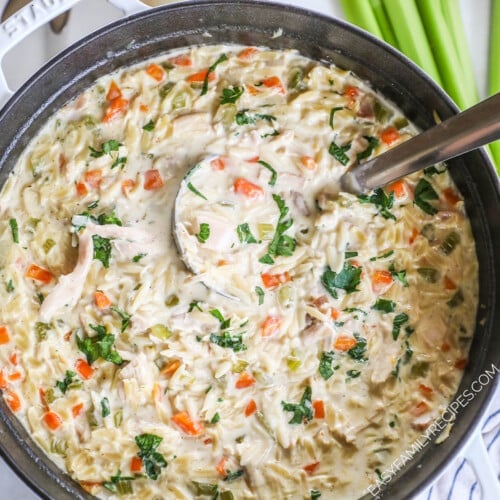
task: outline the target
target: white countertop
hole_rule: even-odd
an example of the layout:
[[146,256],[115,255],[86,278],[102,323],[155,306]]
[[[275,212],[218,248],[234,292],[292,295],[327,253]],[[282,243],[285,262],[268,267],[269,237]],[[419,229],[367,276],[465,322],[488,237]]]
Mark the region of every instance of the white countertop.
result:
[[[16,89],[49,58],[63,48],[93,30],[121,17],[121,12],[103,0],[87,0],[73,8],[68,25],[60,35],[54,35],[45,27],[41,28],[9,53],[5,58],[3,65],[9,83],[12,89]],[[487,67],[490,0],[460,0],[467,37],[470,48],[480,95],[486,96]],[[1,487],[0,500],[35,500],[39,497],[24,485],[0,457],[0,483]],[[297,5],[335,17],[344,18],[339,0],[274,0],[279,2]],[[1,11],[8,0],[0,0]]]

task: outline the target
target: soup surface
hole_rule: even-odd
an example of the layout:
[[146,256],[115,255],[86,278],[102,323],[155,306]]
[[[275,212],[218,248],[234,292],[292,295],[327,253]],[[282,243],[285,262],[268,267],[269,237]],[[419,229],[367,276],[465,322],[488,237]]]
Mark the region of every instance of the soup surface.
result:
[[[463,201],[444,166],[437,166],[361,197],[339,193],[338,180],[347,168],[396,145],[417,132],[401,112],[348,71],[316,63],[295,52],[233,46],[190,47],[106,76],[55,114],[21,156],[0,197],[0,386],[5,400],[33,438],[56,463],[96,497],[127,496],[134,498],[291,498],[358,498],[445,409],[460,382],[474,328],[477,302],[477,264],[474,244]],[[174,211],[182,257],[196,273],[187,269],[175,248],[171,218]]]

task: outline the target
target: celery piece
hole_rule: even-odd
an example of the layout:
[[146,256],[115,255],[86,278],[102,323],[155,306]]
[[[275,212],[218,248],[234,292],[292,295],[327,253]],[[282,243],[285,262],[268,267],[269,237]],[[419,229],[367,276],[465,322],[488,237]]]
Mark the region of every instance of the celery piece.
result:
[[150,327],[151,333],[153,335],[156,337],[161,339],[166,340],[172,336],[172,332],[165,326],[161,324],[157,324]]
[[[490,36],[489,70],[489,93],[492,95],[500,91],[500,67],[499,63],[500,59],[500,0],[492,0],[491,7]],[[496,165],[497,171],[500,175],[500,139],[490,144],[490,150],[492,154],[493,160]]]
[[272,224],[266,223],[261,223],[257,224],[257,229],[259,237],[259,239],[264,240],[270,240],[273,238],[274,234],[274,227]]
[[426,36],[423,24],[416,5],[415,0],[383,0],[383,4],[387,15],[394,31],[399,49],[419,66],[432,78],[440,85],[442,85],[442,81]]
[[397,44],[395,35],[391,25],[388,19],[383,5],[382,0],[369,0],[374,15],[377,21],[382,34],[384,40],[388,43],[397,48]]
[[471,93],[466,81],[459,56],[455,48],[454,38],[441,9],[435,0],[415,0],[426,31],[428,40],[438,66],[442,81],[442,85],[445,90],[461,109],[469,107],[476,102],[476,95]]
[[378,38],[382,40],[384,39],[380,28],[377,21],[376,17],[369,4],[366,0],[341,0],[341,5],[347,20],[369,32]]

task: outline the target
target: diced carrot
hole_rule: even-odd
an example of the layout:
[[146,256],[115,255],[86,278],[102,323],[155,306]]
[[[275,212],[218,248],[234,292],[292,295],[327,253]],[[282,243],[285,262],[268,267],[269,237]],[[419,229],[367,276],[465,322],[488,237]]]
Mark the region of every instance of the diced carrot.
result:
[[300,159],[301,163],[303,167],[309,170],[313,170],[316,169],[317,165],[316,161],[312,157],[308,156],[302,156]]
[[355,338],[350,336],[344,335],[339,335],[336,339],[334,345],[333,344],[334,349],[341,351],[347,351],[351,349],[355,346],[357,342]]
[[460,358],[454,363],[454,367],[460,370],[464,370],[468,363],[468,359],[466,358]]
[[347,86],[344,90],[344,95],[348,97],[349,97],[349,106],[353,105],[357,96],[359,95],[359,91],[357,87],[351,86]]
[[22,376],[21,372],[14,372],[10,374],[9,374],[8,378],[10,382],[12,382],[20,380],[22,377]]
[[200,435],[204,433],[204,427],[202,423],[195,421],[193,421],[187,412],[180,412],[173,415],[171,419],[182,431],[189,435],[196,436]]
[[303,471],[304,470],[310,475],[312,475],[320,465],[320,463],[319,461],[307,465],[303,467]]
[[15,412],[19,411],[21,408],[21,400],[18,394],[11,390],[7,389],[5,390],[4,391],[4,397],[6,402],[12,411]]
[[75,367],[77,371],[82,378],[86,380],[90,379],[93,376],[94,372],[94,368],[84,359],[83,358],[79,358],[75,363]]
[[182,54],[180,55],[175,57],[171,59],[170,60],[171,63],[176,65],[179,66],[191,66],[192,64],[192,60],[190,56],[186,54]]
[[16,352],[14,351],[10,354],[9,358],[9,362],[10,360],[11,364],[16,365],[18,364],[18,356]]
[[6,344],[10,342],[10,337],[9,332],[7,326],[3,325],[0,325],[0,345],[2,344]]
[[400,134],[398,130],[394,127],[388,127],[388,128],[381,132],[380,137],[381,141],[386,145],[390,145],[396,141],[400,138]]
[[224,170],[225,168],[225,163],[223,158],[221,157],[217,157],[210,161],[210,165],[212,169],[212,170],[217,171]]
[[85,196],[88,194],[88,190],[86,186],[83,182],[79,182],[75,184],[77,195],[81,197]]
[[281,318],[278,316],[268,316],[264,321],[261,327],[261,336],[266,337],[270,336],[279,331],[281,325]]
[[455,290],[457,287],[456,283],[452,280],[446,275],[445,275],[443,279],[444,288],[447,290]]
[[407,186],[404,180],[400,179],[390,184],[387,188],[387,192],[389,193],[393,191],[396,198],[404,198],[408,195]]
[[278,93],[282,94],[286,94],[286,90],[281,81],[279,77],[275,76],[271,76],[262,80],[262,83],[265,87],[275,89]]
[[340,316],[340,311],[334,308],[331,308],[330,311],[330,315],[333,320],[337,320]]
[[95,304],[99,310],[101,310],[109,308],[111,304],[111,300],[107,297],[105,293],[99,290],[97,290],[94,294],[94,300]]
[[152,63],[154,64],[149,65],[147,69],[146,68],[146,73],[154,79],[159,82],[162,81],[165,75],[165,72],[162,67],[157,64]]
[[422,395],[428,397],[428,398],[432,396],[434,392],[432,388],[424,384],[419,384],[419,390]]
[[71,330],[67,332],[64,336],[65,337],[63,337],[65,341],[69,341],[71,338],[73,332]]
[[202,442],[206,445],[212,444],[213,443],[213,439],[209,438],[206,439]]
[[122,192],[126,195],[128,191],[134,188],[135,184],[135,181],[132,179],[126,179],[122,181]]
[[38,391],[39,392],[39,396],[41,403],[45,406],[47,406],[46,399],[46,391],[42,388],[44,387],[40,387]]
[[181,361],[177,359],[176,359],[169,361],[166,365],[161,371],[160,373],[165,376],[168,377],[172,377],[181,365]]
[[248,198],[255,199],[263,196],[264,192],[263,188],[243,178],[236,178],[234,182],[234,191],[238,194],[243,195]]
[[100,185],[102,181],[103,174],[101,169],[94,169],[92,170],[86,171],[84,175],[84,181],[89,185],[94,188],[98,188]]
[[8,383],[4,375],[3,369],[0,369],[0,388],[1,390],[5,390],[7,388],[8,384]]
[[213,71],[209,72],[207,68],[197,72],[187,77],[186,80],[189,83],[201,83],[205,81],[206,78],[210,82],[214,81],[216,77],[215,73]]
[[253,85],[248,84],[244,87],[246,87],[246,89],[249,94],[254,96],[259,94],[260,92],[260,90],[256,87]]
[[372,277],[372,289],[374,293],[380,294],[385,292],[393,284],[393,280],[392,276],[390,272],[385,270],[374,270]]
[[265,273],[261,274],[261,278],[264,285],[267,289],[273,289],[292,280],[289,273],[286,271],[283,273],[272,274],[270,273]]
[[239,376],[235,384],[236,389],[241,389],[250,387],[254,385],[256,381],[254,377],[250,374],[247,372],[242,372]]
[[229,262],[228,261],[224,259],[220,259],[217,263],[218,268],[219,267],[228,265]]
[[257,406],[255,400],[251,399],[248,403],[245,409],[245,416],[248,417],[252,415],[257,410]]
[[103,118],[103,122],[107,123],[113,119],[117,116],[125,111],[128,106],[129,102],[128,100],[122,97],[119,97],[112,100],[109,104],[106,110]]
[[149,106],[148,106],[145,104],[141,103],[139,106],[139,109],[140,111],[145,113],[149,111]]
[[145,172],[144,177],[144,190],[155,190],[161,188],[163,185],[163,180],[160,173],[157,169],[152,169]]
[[323,400],[314,400],[312,403],[313,408],[314,412],[314,418],[319,419],[321,419],[325,418],[325,411],[324,404]]
[[61,417],[56,413],[52,411],[49,411],[44,414],[43,418],[44,422],[50,430],[57,430],[62,424],[63,423]]
[[110,83],[110,85],[108,91],[106,95],[106,100],[108,101],[112,101],[115,99],[122,97],[122,93],[120,89],[114,80]]
[[442,352],[447,352],[449,351],[451,347],[449,343],[447,342],[443,342],[440,348]]
[[246,160],[245,161],[249,163],[255,163],[259,162],[260,158],[258,155],[256,156],[254,156]]
[[430,408],[428,404],[424,401],[420,401],[411,411],[412,415],[417,416],[419,416],[427,412]]
[[83,409],[84,405],[83,403],[76,403],[72,408],[72,414],[74,418],[78,417],[81,413]]
[[413,229],[409,239],[409,244],[413,244],[417,237],[418,237],[419,233],[418,229],[414,228]]
[[456,191],[452,188],[450,187],[445,189],[444,189],[442,193],[447,202],[451,205],[455,205],[456,204],[460,201],[460,197]]
[[53,276],[51,272],[38,266],[35,264],[31,264],[27,269],[25,275],[27,277],[43,283],[47,284],[51,282],[53,278]]
[[258,49],[254,47],[247,47],[241,51],[238,55],[238,59],[246,60],[253,56],[255,54],[259,52],[259,49]]
[[227,458],[223,456],[219,461],[217,464],[216,469],[219,474],[224,477],[228,476],[227,475],[226,465],[227,459]]
[[130,468],[131,472],[137,473],[141,472],[143,464],[142,465],[142,460],[141,458],[137,456],[133,456],[131,460]]
[[95,488],[101,488],[102,486],[102,482],[82,481],[78,482],[84,490],[89,493],[94,493]]

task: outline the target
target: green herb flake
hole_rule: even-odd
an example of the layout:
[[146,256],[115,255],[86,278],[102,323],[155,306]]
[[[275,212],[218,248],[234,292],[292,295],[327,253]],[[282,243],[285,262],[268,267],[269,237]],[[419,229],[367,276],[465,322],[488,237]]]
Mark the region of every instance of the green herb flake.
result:
[[93,245],[93,258],[100,261],[106,269],[109,267],[110,260],[112,247],[111,246],[111,240],[107,238],[104,238],[94,234],[92,235]]
[[230,103],[234,104],[242,95],[244,91],[244,87],[234,86],[232,87],[224,88],[222,92],[222,96],[220,98],[220,104],[226,104]]
[[70,387],[75,381],[76,373],[72,371],[68,370],[65,373],[65,378],[61,381],[56,381],[55,386],[60,389],[60,390],[64,395]]
[[402,326],[405,323],[409,320],[409,316],[405,313],[400,313],[395,316],[393,321],[392,336],[395,341],[398,337]]
[[346,152],[350,150],[351,146],[351,142],[343,146],[339,146],[333,141],[332,141],[329,148],[329,153],[340,163],[345,166],[349,163],[349,158]]
[[162,440],[162,437],[152,434],[145,433],[135,437],[136,443],[140,451],[136,454],[141,459],[147,475],[151,479],[156,480],[161,473],[161,469],[167,466],[167,462],[163,456],[163,455],[156,451]]
[[299,403],[289,403],[282,401],[281,403],[284,411],[293,412],[293,416],[288,423],[291,424],[297,424],[306,423],[313,419],[313,413],[311,397],[312,395],[312,390],[310,386],[307,386],[305,389],[303,394]]
[[329,124],[332,129],[334,128],[334,116],[336,112],[344,109],[344,107],[335,107],[331,109],[329,117]]
[[128,158],[126,157],[117,157],[113,162],[111,165],[111,169],[112,169],[118,166],[121,166],[122,169],[126,164],[128,160]]
[[145,253],[140,253],[136,255],[132,258],[132,261],[136,263],[138,262],[148,254]]
[[226,54],[221,54],[217,60],[209,67],[205,76],[201,92],[200,96],[201,95],[205,95],[208,91],[209,75],[214,72],[217,66],[221,63],[227,60],[227,58]]
[[224,477],[223,481],[227,482],[231,482],[239,478],[244,475],[244,470],[242,469],[237,470],[232,472],[231,471],[227,471],[227,475]]
[[419,181],[415,189],[414,198],[414,202],[421,210],[430,215],[436,214],[438,210],[434,206],[429,203],[430,200],[436,200],[440,198],[432,186],[427,180],[422,178]]
[[338,273],[332,271],[329,265],[321,277],[321,282],[323,285],[333,298],[338,298],[337,291],[336,289],[343,289],[348,294],[358,291],[357,287],[361,281],[360,277],[362,271],[362,267],[356,267],[346,261],[344,264],[343,269]]
[[258,305],[262,305],[264,301],[265,292],[264,291],[260,286],[256,286],[255,289],[255,293],[257,294],[258,298]]
[[225,319],[222,314],[218,309],[213,309],[209,311],[209,312],[213,317],[219,320],[220,324],[220,330],[224,330],[230,327],[231,322],[230,318]]
[[314,500],[318,499],[322,495],[321,491],[315,489],[311,489],[313,490],[310,490],[310,500]]
[[112,310],[121,318],[121,332],[123,333],[128,326],[129,326],[131,321],[131,317],[130,314],[129,314],[124,311],[119,309],[119,308],[112,306],[111,309]]
[[14,280],[10,279],[5,283],[6,291],[9,293],[13,292],[15,289],[14,284],[13,286],[13,281]]
[[387,219],[391,219],[396,220],[396,217],[389,211],[393,207],[394,199],[394,192],[391,192],[388,196],[382,188],[378,188],[370,195],[359,195],[358,200],[362,203],[370,203],[375,205],[379,209],[378,214]]
[[219,422],[220,420],[220,416],[218,412],[216,412],[213,416],[211,420],[210,419],[210,424],[215,424]]
[[268,163],[262,160],[258,160],[258,163],[271,172],[271,178],[269,182],[268,181],[268,185],[273,186],[276,184],[277,178],[277,173],[275,169]]
[[337,367],[333,367],[333,361],[336,354],[332,351],[323,351],[320,360],[318,370],[320,374],[324,380],[328,380],[333,374],[336,368]]
[[114,151],[118,151],[120,146],[123,144],[113,139],[108,141],[101,144],[101,150],[97,150],[90,146],[89,147],[90,152],[90,156],[94,158],[98,158],[104,156],[105,154],[109,154]]
[[356,251],[346,251],[344,255],[345,259],[348,259],[353,258],[358,256],[358,252]]
[[133,494],[133,490],[132,481],[137,478],[130,476],[121,476],[121,472],[119,469],[116,475],[110,477],[110,481],[103,482],[103,486],[110,491],[119,495],[120,496],[126,495]]
[[367,147],[361,152],[357,154],[357,161],[359,162],[364,159],[370,157],[373,152],[373,151],[377,146],[378,148],[379,143],[378,139],[372,136],[363,136],[365,140],[366,139],[368,143]]
[[214,333],[210,334],[210,342],[211,342],[221,347],[231,349],[235,352],[243,351],[247,349],[247,346],[243,343],[242,338],[242,334],[231,335],[230,333],[226,331],[220,335]]
[[12,238],[14,243],[19,243],[19,233],[17,220],[15,218],[11,218],[10,220],[9,218],[9,223],[11,230]]
[[372,309],[385,313],[389,313],[394,312],[395,308],[396,305],[394,301],[386,299],[380,298],[378,298],[374,305],[373,304]]
[[37,339],[40,341],[45,340],[47,337],[47,332],[53,328],[53,325],[49,323],[40,322],[36,322],[35,326],[35,330],[37,335]]
[[187,185],[188,189],[198,196],[205,200],[207,200],[207,198],[193,185],[190,181]]
[[392,250],[385,252],[385,253],[375,257],[371,257],[370,260],[370,261],[374,261],[387,258],[393,255],[394,254],[394,250]]
[[192,312],[195,308],[196,309],[201,312],[202,312],[202,309],[199,304],[199,301],[193,300],[189,305],[188,312]]
[[348,381],[352,379],[357,378],[361,375],[361,371],[359,370],[347,370],[346,374],[347,376],[346,381]]
[[353,359],[357,361],[362,361],[360,362],[366,361],[365,355],[367,347],[367,343],[366,339],[361,336],[355,332],[354,337],[356,341],[356,345],[346,352]]
[[248,223],[243,223],[237,226],[237,233],[240,243],[245,243],[249,244],[254,243],[258,243],[258,242],[251,232],[250,228]]
[[392,264],[389,267],[389,271],[391,274],[392,278],[401,282],[404,287],[408,287],[409,285],[406,279],[406,270],[399,270],[399,271],[395,269],[394,263],[390,263]]
[[102,325],[89,325],[90,328],[96,332],[96,336],[81,338],[76,334],[76,338],[77,346],[82,353],[86,355],[87,361],[91,366],[99,357],[116,365],[120,365],[124,362],[119,353],[114,348],[115,336],[106,332],[106,328]]
[[199,242],[203,244],[207,241],[210,236],[210,227],[208,223],[200,223],[199,231],[196,235],[197,238]]
[[142,127],[143,130],[148,131],[153,131],[155,127],[155,124],[153,120],[150,120],[147,124]]
[[101,413],[103,418],[104,418],[110,415],[110,410],[109,401],[107,397],[104,397],[101,401]]

